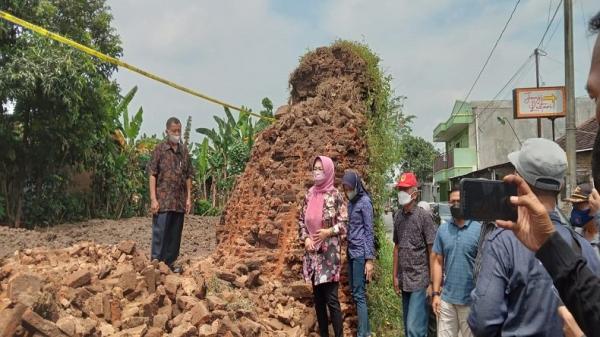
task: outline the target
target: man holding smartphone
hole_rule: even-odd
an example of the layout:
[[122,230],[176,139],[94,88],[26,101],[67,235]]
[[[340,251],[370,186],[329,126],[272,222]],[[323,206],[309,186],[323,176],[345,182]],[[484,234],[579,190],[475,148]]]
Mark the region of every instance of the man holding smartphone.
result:
[[[433,248],[431,273],[433,282],[432,303],[433,310],[438,319],[438,337],[450,337],[459,336],[459,330],[463,337],[473,336],[466,321],[469,314],[469,306],[471,301],[470,294],[475,285],[473,279],[473,269],[478,247],[478,242],[481,226],[480,222],[465,219],[462,212],[461,203],[460,186],[454,186],[449,194],[449,201],[452,219],[449,223],[445,222],[439,226]],[[443,279],[443,292],[441,289]]]
[[[483,248],[482,265],[472,297],[472,304],[468,322],[474,336],[496,336],[501,335],[524,336],[563,336],[563,319],[568,318],[564,313],[559,316],[559,308],[562,304],[550,276],[531,250],[522,245],[512,231],[498,228],[488,236]],[[591,245],[583,238],[575,233],[562,223],[557,210],[557,198],[561,190],[567,166],[566,154],[556,143],[546,139],[533,138],[525,141],[520,151],[513,152],[507,156],[515,168],[517,174],[527,182],[536,196],[544,206],[558,233],[585,259],[593,273],[600,275],[600,264]]]

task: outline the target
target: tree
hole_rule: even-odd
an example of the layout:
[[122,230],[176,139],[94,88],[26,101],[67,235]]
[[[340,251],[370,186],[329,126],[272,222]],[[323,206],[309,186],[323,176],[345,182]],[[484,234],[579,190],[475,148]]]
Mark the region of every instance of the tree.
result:
[[201,184],[200,189],[202,199],[208,199],[207,188],[206,182],[207,182],[209,175],[209,155],[210,157],[209,138],[204,138],[203,142],[197,147],[195,152],[197,181]]
[[[68,182],[65,172],[70,168],[82,169],[90,165],[94,155],[94,146],[105,141],[107,135],[114,131],[114,119],[118,112],[115,108],[118,97],[118,85],[110,78],[116,67],[100,61],[64,45],[40,36],[13,24],[0,21],[0,133],[2,148],[0,155],[0,193],[5,199],[5,210],[9,222],[19,226],[25,210],[55,208],[59,211],[64,205],[47,205],[48,199],[58,200]],[[112,17],[104,0],[5,0],[0,5],[1,9],[112,56],[119,57],[122,52],[119,39],[111,25]],[[8,102],[14,103],[13,114],[8,114]]]
[[439,155],[438,151],[434,147],[431,143],[420,137],[414,136],[409,134],[402,137],[400,149],[402,171],[413,171],[421,181],[431,181],[433,177],[433,162],[435,157]]
[[100,217],[119,218],[123,216],[142,215],[148,203],[148,178],[144,168],[150,157],[150,152],[159,140],[154,137],[150,138],[144,136],[138,140],[139,133],[143,122],[143,108],[139,108],[133,118],[129,117],[129,106],[137,91],[137,87],[134,87],[125,95],[120,98],[115,107],[116,115],[113,121],[113,136],[106,138],[104,142],[97,145],[90,169],[94,178],[90,208],[91,216]]
[[[264,97],[261,103],[264,109],[260,111],[259,114],[264,117],[273,118],[273,105],[270,99],[266,97]],[[271,125],[272,121],[271,121],[267,119],[259,119],[256,123],[255,127],[256,131],[257,134]]]
[[188,116],[186,123],[186,124],[183,137],[184,143],[185,146],[187,147],[190,142],[189,143],[190,137],[191,128],[192,122],[192,117],[190,116]]

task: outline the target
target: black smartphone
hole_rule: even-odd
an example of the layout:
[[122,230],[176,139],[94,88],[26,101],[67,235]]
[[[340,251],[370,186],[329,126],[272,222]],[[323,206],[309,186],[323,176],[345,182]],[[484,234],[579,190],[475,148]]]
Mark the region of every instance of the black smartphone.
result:
[[463,214],[466,219],[480,221],[509,220],[516,221],[518,216],[516,207],[510,203],[510,196],[517,196],[517,190],[515,185],[509,184],[502,181],[466,178],[461,180],[460,184],[461,198],[461,203]]

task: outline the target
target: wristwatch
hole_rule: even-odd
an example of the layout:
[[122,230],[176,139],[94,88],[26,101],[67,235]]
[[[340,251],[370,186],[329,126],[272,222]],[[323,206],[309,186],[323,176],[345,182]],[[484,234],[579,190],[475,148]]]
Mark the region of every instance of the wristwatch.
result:
[[441,296],[441,293],[439,292],[433,291],[431,295],[433,297],[437,296]]

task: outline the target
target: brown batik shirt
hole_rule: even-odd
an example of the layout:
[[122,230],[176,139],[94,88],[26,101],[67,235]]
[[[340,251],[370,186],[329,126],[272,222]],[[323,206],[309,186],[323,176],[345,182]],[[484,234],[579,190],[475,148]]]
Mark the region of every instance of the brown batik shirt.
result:
[[166,141],[157,145],[153,151],[151,160],[148,166],[148,173],[156,177],[156,196],[160,207],[159,212],[165,212],[169,211],[180,212],[184,213],[186,208],[187,190],[186,183],[187,179],[192,179],[194,174],[190,156],[188,150],[183,144],[179,144],[174,148]]
[[429,255],[426,247],[433,244],[436,234],[436,228],[434,224],[433,219],[428,212],[414,205],[410,211],[405,213],[401,207],[394,216],[394,242],[398,247],[398,277],[401,289],[406,292],[412,292],[424,289],[430,284],[429,269]]

